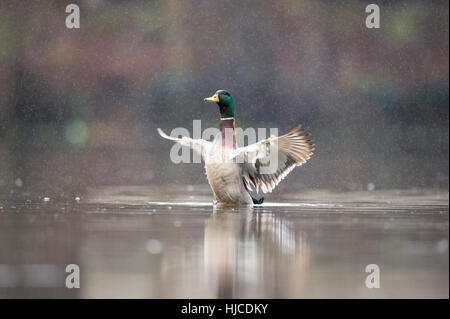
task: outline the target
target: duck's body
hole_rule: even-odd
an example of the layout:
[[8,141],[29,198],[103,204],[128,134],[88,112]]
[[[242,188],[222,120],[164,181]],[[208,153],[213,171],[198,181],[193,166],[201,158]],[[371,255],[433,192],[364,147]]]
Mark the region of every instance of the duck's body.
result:
[[215,163],[205,163],[206,174],[210,185],[214,193],[214,198],[216,203],[220,203],[226,205],[249,205],[253,204],[253,201],[247,190],[245,189],[239,169],[238,164],[230,163],[222,165]]
[[241,204],[246,205],[253,204],[252,198],[245,188],[239,164],[228,160],[233,157],[237,148],[234,122],[234,118],[220,119],[220,131],[216,136],[210,148],[205,154],[204,158],[205,164],[205,169],[208,181],[214,193],[215,202],[227,205]]
[[202,155],[205,163],[205,170],[210,185],[214,193],[215,202],[222,205],[242,205],[261,204],[263,199],[257,200],[248,193],[255,187],[258,194],[260,188],[265,193],[271,192],[278,184],[294,167],[299,166],[306,162],[312,154],[313,148],[310,140],[306,139],[309,135],[301,135],[305,131],[298,126],[287,134],[280,137],[271,137],[246,147],[238,147],[236,142],[234,112],[234,103],[228,91],[219,90],[213,97],[204,99],[209,102],[215,102],[219,104],[221,115],[220,130],[212,143],[202,139],[192,139],[187,137],[179,138],[169,137],[158,128],[159,134],[163,137],[190,147],[195,151]]

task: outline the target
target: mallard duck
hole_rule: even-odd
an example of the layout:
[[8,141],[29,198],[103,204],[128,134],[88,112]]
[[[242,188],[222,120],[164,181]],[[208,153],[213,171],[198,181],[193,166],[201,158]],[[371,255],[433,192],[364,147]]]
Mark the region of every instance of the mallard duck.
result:
[[[207,178],[213,191],[215,204],[228,205],[243,205],[262,204],[264,198],[256,199],[250,193],[255,188],[256,192],[270,193],[294,168],[305,163],[313,155],[314,146],[309,138],[311,134],[304,134],[305,130],[299,125],[288,133],[279,137],[273,136],[245,147],[237,147],[235,129],[235,104],[230,93],[225,90],[218,90],[213,96],[203,99],[207,102],[217,103],[220,111],[220,120],[219,131],[212,142],[201,139],[194,139],[187,137],[177,138],[166,135],[160,128],[156,129],[162,137],[189,147],[201,155],[204,161]],[[273,167],[268,170],[263,170],[269,166]]]

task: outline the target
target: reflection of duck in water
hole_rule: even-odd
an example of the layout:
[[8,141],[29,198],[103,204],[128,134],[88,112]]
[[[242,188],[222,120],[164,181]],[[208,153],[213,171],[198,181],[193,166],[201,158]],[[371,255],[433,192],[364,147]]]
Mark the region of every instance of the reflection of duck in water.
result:
[[[292,295],[299,295],[298,290],[304,289],[304,283],[309,271],[310,259],[310,248],[305,233],[296,233],[292,222],[272,213],[256,213],[249,209],[239,212],[239,213],[222,210],[220,214],[214,214],[206,225],[204,241],[204,262],[206,281],[216,287],[217,297],[226,298],[247,296],[256,297],[270,297],[274,295],[293,293]],[[280,282],[284,278],[289,278],[290,282]],[[294,288],[291,283],[295,282]],[[283,292],[278,291],[280,287]]]
[[255,204],[262,204],[263,198],[258,200],[249,195],[254,187],[258,193],[260,188],[263,193],[270,193],[295,167],[303,164],[311,157],[314,146],[308,138],[309,134],[303,135],[305,130],[298,126],[288,133],[279,137],[273,136],[246,147],[237,147],[235,131],[235,105],[231,94],[224,90],[219,90],[211,97],[205,99],[205,101],[218,103],[220,111],[220,131],[212,142],[201,139],[192,139],[188,137],[174,138],[166,135],[162,130],[158,128],[159,134],[165,138],[190,147],[204,158],[207,177],[210,185],[214,193],[214,197],[217,202],[224,205]]

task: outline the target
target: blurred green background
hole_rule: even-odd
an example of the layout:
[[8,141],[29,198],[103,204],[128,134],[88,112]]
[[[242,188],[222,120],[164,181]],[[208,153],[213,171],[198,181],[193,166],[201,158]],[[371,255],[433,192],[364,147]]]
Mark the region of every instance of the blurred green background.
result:
[[[282,134],[301,122],[310,130],[317,145],[316,151],[310,162],[292,172],[275,192],[290,188],[326,188],[340,191],[397,188],[425,188],[448,189],[449,163],[449,1],[378,1],[381,11],[381,29],[365,28],[365,1],[300,1],[288,0],[266,1],[176,1],[8,1],[0,0],[0,190],[5,194],[24,191],[63,195],[84,191],[88,186],[111,185],[207,184],[202,164],[173,164],[169,158],[170,142],[160,139],[155,130],[159,126],[169,133],[174,127],[185,127],[192,131],[192,119],[201,119],[203,128],[218,125],[219,114],[217,108],[203,102],[203,98],[220,89],[230,89],[237,106],[237,124],[242,127],[277,127]],[[65,7],[70,3],[79,4],[81,13],[81,29],[67,29]]]

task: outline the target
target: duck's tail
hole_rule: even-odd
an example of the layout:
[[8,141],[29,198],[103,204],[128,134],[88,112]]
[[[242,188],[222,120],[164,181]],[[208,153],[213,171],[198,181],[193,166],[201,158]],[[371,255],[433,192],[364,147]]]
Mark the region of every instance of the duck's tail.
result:
[[264,197],[262,197],[259,199],[255,199],[251,194],[247,186],[247,185],[243,179],[243,183],[244,187],[249,194],[253,202],[253,204],[257,205],[261,205],[263,203],[264,199]]
[[255,205],[261,205],[263,203],[264,199],[264,197],[262,197],[259,199],[255,199],[255,198],[251,196],[252,200]]

